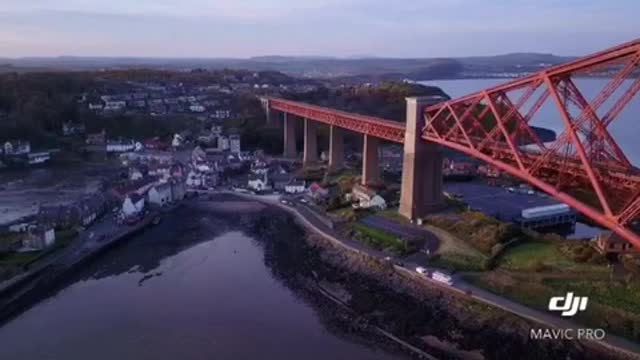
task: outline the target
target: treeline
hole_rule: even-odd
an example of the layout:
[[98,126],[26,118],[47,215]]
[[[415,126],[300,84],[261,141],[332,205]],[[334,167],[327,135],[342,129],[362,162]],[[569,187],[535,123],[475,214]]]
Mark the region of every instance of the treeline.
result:
[[322,106],[330,107],[371,116],[381,117],[386,119],[404,122],[406,115],[406,97],[417,96],[441,96],[448,99],[448,95],[438,87],[421,85],[416,83],[394,82],[383,82],[376,85],[359,85],[349,86],[333,90],[324,87],[312,92],[297,94],[288,94],[284,96],[292,100],[307,102]]
[[[397,82],[385,82],[375,85],[360,85],[348,86],[336,89],[321,87],[314,91],[303,93],[295,93],[283,94],[282,96],[288,99],[342,110],[372,116],[403,122],[406,116],[406,97],[434,95],[448,97],[440,88],[411,83]],[[242,139],[243,146],[250,148],[260,148],[272,154],[282,153],[283,134],[282,129],[266,126],[264,111],[257,100],[249,100],[251,112],[238,122],[228,125],[239,129]],[[357,150],[361,147],[362,137],[348,132],[345,137],[346,146]],[[328,142],[328,129],[321,126],[318,130],[320,150],[326,150]],[[298,126],[298,148],[302,148],[302,126]]]

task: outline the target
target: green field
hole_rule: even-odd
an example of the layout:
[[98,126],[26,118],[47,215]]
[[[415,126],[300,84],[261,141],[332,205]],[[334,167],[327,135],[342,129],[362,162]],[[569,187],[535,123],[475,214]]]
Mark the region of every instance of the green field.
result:
[[552,243],[532,242],[526,242],[508,248],[498,259],[498,267],[508,270],[515,271],[550,271],[573,272],[592,272],[605,273],[610,271],[606,266],[575,262],[563,256]]
[[484,271],[483,258],[476,256],[469,256],[457,253],[444,253],[433,259],[428,262],[428,266],[450,270],[470,272],[475,272]]
[[550,297],[565,294],[569,291],[573,292],[579,296],[589,296],[589,305],[586,311],[579,313],[574,319],[587,326],[603,328],[615,334],[636,339],[640,336],[640,285],[620,283],[608,280],[593,280],[541,279],[518,277],[496,272],[487,272],[476,274],[465,274],[465,280],[479,287],[526,305],[546,311]]
[[0,266],[21,266],[30,262],[34,260],[40,256],[41,252],[37,251],[38,252],[29,252],[19,253],[17,252],[5,254],[0,256]]
[[356,237],[361,241],[378,250],[390,249],[395,253],[399,255],[404,254],[406,250],[403,242],[399,238],[392,234],[372,228],[360,223],[352,223],[353,230],[356,232]]

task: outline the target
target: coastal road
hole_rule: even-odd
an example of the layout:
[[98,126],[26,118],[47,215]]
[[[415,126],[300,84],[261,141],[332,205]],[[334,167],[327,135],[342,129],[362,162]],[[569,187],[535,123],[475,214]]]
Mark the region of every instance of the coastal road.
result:
[[[482,289],[468,283],[458,276],[453,275],[453,285],[449,286],[417,273],[414,269],[421,264],[405,262],[401,265],[393,265],[396,270],[422,282],[429,286],[440,288],[444,291],[453,291],[463,296],[467,296],[486,304],[506,311],[539,324],[543,327],[562,329],[577,329],[584,328],[584,326],[559,317],[553,314],[528,307]],[[297,216],[304,226],[347,250],[383,259],[387,256],[383,253],[369,248],[356,241],[343,238],[317,218],[308,207],[298,203],[293,207],[281,204],[275,195],[267,197],[258,195],[242,194],[228,192],[248,199],[262,201],[279,207]],[[626,339],[608,334],[603,341],[592,340],[593,343],[619,352],[623,352],[640,360],[640,345]]]
[[425,241],[422,249],[429,250],[429,252],[434,252],[438,249],[439,243],[438,237],[429,230],[410,224],[402,224],[383,217],[378,215],[370,215],[370,216],[363,218],[360,222],[365,225],[375,229],[390,233],[402,238],[411,238],[424,239]]

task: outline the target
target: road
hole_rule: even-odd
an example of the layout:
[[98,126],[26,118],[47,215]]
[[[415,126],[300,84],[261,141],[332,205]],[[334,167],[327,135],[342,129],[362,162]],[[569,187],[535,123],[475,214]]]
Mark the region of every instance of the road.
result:
[[[435,286],[445,291],[453,291],[476,300],[538,323],[542,326],[560,329],[575,329],[584,328],[581,325],[548,313],[543,312],[520,304],[467,283],[460,277],[454,274],[452,286],[441,283],[423,275],[418,274],[414,269],[421,264],[405,262],[398,266],[396,261],[395,269],[430,286]],[[307,206],[299,203],[292,207],[280,203],[278,196],[266,196],[246,194],[225,191],[222,193],[231,193],[248,199],[262,201],[279,207],[295,215],[303,224],[306,228],[322,236],[336,244],[350,251],[376,257],[383,260],[387,255],[381,252],[371,249],[356,241],[343,238],[317,218]],[[612,335],[607,335],[603,341],[592,341],[597,344],[617,351],[621,351],[640,359],[640,344]]]
[[401,224],[378,215],[371,215],[361,220],[360,222],[372,228],[387,232],[403,238],[416,238],[425,240],[423,247],[425,250],[429,250],[429,252],[435,252],[438,248],[439,244],[439,240],[435,234],[428,230],[411,224]]

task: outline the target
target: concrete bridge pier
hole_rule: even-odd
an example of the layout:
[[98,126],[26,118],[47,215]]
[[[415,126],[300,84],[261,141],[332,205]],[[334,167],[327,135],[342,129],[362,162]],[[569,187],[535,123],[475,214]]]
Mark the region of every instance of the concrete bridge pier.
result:
[[378,148],[379,148],[379,139],[375,137],[367,135],[364,135],[364,146],[362,162],[362,184],[366,186],[379,183],[380,178]]
[[330,126],[329,143],[329,161],[328,165],[329,171],[334,171],[342,168],[344,161],[344,149],[343,130],[336,126]]
[[306,166],[317,162],[318,158],[317,136],[316,125],[314,121],[306,118],[304,120],[304,144],[303,161],[303,165]]
[[442,164],[443,158],[440,146],[434,143],[429,143],[421,139],[421,133],[424,126],[424,107],[432,104],[427,97],[413,97],[407,99],[407,111],[402,178],[401,195],[399,213],[411,220],[424,217],[427,213],[440,209],[444,202],[442,191]]
[[293,116],[283,112],[284,124],[284,148],[283,155],[284,157],[293,158],[297,157],[296,142],[295,120]]

